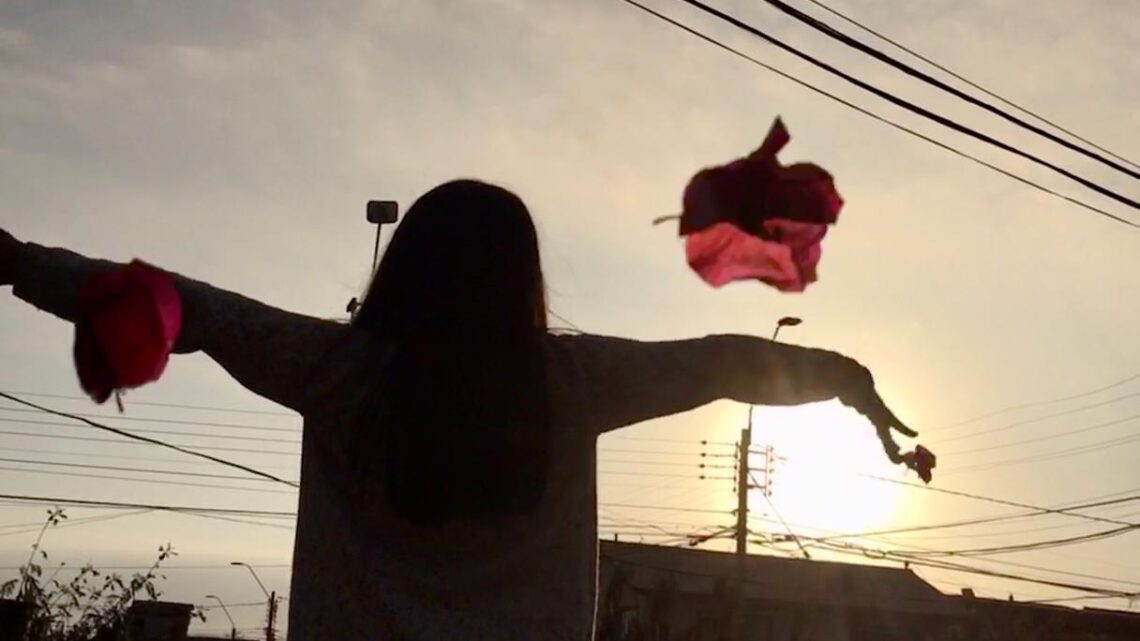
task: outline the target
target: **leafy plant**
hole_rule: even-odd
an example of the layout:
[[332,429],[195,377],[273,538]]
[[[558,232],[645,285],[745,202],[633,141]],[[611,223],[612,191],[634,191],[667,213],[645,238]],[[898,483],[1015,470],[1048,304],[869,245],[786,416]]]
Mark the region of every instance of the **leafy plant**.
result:
[[[89,563],[81,568],[71,580],[64,582],[57,577],[67,564],[61,562],[46,578],[44,572],[49,556],[41,546],[47,531],[68,518],[61,508],[53,508],[47,512],[47,517],[34,542],[28,560],[19,570],[19,577],[0,585],[0,598],[15,597],[31,606],[31,616],[28,628],[27,641],[102,641],[116,638],[133,603],[143,597],[155,600],[162,594],[157,584],[167,578],[159,572],[162,563],[177,555],[170,543],[159,547],[156,559],[147,570],[125,577],[116,573],[104,574]],[[203,610],[197,608],[192,615],[205,621]]]

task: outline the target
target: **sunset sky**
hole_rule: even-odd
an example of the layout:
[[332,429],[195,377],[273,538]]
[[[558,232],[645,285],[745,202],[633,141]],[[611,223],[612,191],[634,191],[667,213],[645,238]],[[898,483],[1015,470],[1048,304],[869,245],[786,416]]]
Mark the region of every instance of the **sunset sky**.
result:
[[[933,486],[1048,507],[1140,489],[1137,441],[1122,440],[1140,431],[1140,379],[1096,394],[947,427],[993,410],[1081,394],[1140,374],[1140,232],[1068,204],[855,113],[651,18],[619,0],[350,2],[49,3],[8,0],[0,12],[0,226],[26,240],[124,261],[136,257],[288,309],[335,318],[367,282],[374,231],[363,219],[366,200],[395,199],[405,207],[431,186],[455,177],[478,177],[517,190],[536,215],[553,312],[585,331],[651,340],[730,332],[768,335],[781,315],[805,319],[780,339],[849,353],[872,368],[884,397],[940,457]],[[1127,158],[1140,161],[1140,14],[1125,0],[833,1],[832,6]],[[743,155],[758,145],[774,117],[782,116],[793,137],[780,159],[816,161],[830,171],[847,203],[825,243],[819,281],[803,294],[781,294],[755,282],[710,289],[688,271],[676,233],[649,220],[679,211],[682,187],[696,170]],[[860,471],[915,480],[885,462],[872,428],[836,405],[755,410],[756,444],[773,444],[779,454],[772,501],[792,530],[811,535],[884,529],[1017,513],[1013,508],[867,480]],[[748,408],[721,401],[700,410],[620,431],[600,441],[602,535],[649,541],[732,523],[732,481],[696,479],[700,453],[730,455]],[[71,520],[118,515],[49,532],[44,545],[54,560],[110,566],[142,566],[168,540],[181,552],[168,573],[167,598],[201,604],[208,592],[238,604],[262,599],[256,584],[233,560],[252,562],[270,587],[286,594],[292,538],[289,520],[256,519],[260,526],[170,513],[141,514],[68,508]],[[125,472],[21,463],[18,459],[230,475],[231,471],[145,446],[0,434],[0,493],[130,502],[292,511],[295,495],[266,483],[140,474],[144,478],[229,487],[225,489],[63,476],[43,471],[115,476]],[[169,437],[181,444],[280,452],[226,454],[236,460],[295,478],[300,420],[244,391],[202,354],[177,358],[161,382],[128,395],[126,416],[212,425],[119,421],[117,427],[214,435]],[[719,0],[716,4],[858,75],[1139,199],[1138,182],[1042,141],[843,48],[758,2]],[[923,122],[672,0],[647,3],[795,75],[1027,178],[1139,222],[1140,215],[1052,173]],[[0,391],[80,397],[70,354],[72,328],[11,299],[0,307]],[[1131,591],[1140,586],[1136,533],[1103,542],[968,561],[976,567]],[[1080,535],[1107,527],[1056,515],[861,542],[881,547],[971,548]],[[1080,596],[1072,591],[952,572],[917,569],[940,589],[1028,599]],[[46,506],[0,506],[0,583],[23,561]],[[58,421],[0,404],[0,431],[111,439],[84,427],[25,423]],[[760,533],[784,531],[759,493],[751,498]],[[111,413],[79,398],[27,397],[63,410]],[[1090,513],[1118,519],[1140,516],[1140,505],[1130,503]],[[234,609],[240,628],[257,626],[262,611],[253,606]],[[195,630],[229,630],[217,611]],[[1079,577],[997,563],[1001,561],[1088,575]],[[207,412],[202,406],[269,413]]]

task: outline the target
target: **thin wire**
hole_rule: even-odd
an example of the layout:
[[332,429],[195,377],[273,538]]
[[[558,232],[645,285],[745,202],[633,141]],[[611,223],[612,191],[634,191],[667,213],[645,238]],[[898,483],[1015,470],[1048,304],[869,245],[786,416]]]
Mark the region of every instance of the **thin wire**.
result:
[[654,450],[624,449],[616,448],[597,448],[596,452],[603,453],[622,453],[671,456],[694,457],[699,457],[701,453]]
[[1036,578],[979,568],[964,564],[893,556],[880,551],[856,545],[827,543],[824,547],[834,552],[846,554],[854,554],[867,558],[892,561],[930,568],[961,572],[1038,584],[1084,592],[1118,596],[1124,598],[1131,598],[1135,593],[1106,588],[1102,588]]
[[[920,556],[926,558],[945,556],[972,556],[1041,550],[1107,539],[1133,532],[1140,528],[1137,523],[1083,535],[1017,544],[981,548],[946,550],[936,550],[920,554],[915,552],[904,553],[909,556]],[[888,550],[887,553],[899,555],[903,553]]]
[[1059,124],[988,89],[907,46],[825,4],[819,0],[806,0],[813,4],[907,53],[958,80],[1009,106],[1038,120],[1098,150],[1134,167],[1140,168],[1138,164],[1097,144],[1066,128]]
[[601,464],[621,464],[636,465],[659,466],[681,467],[690,468],[698,468],[700,464],[695,462],[689,463],[681,463],[673,461],[661,462],[600,458],[596,461]]
[[600,502],[598,506],[623,508],[681,512],[701,513],[710,514],[732,514],[731,510],[721,510],[698,508],[656,506],[640,504],[616,503]]
[[585,332],[575,324],[557,313],[550,309],[547,309],[547,313],[551,316],[565,324],[567,328],[579,334],[585,334]]
[[[99,522],[114,520],[144,514],[152,510],[136,510],[134,511],[105,515],[100,515],[70,519],[54,525],[52,529],[81,526]],[[38,532],[44,527],[44,523],[40,522],[21,530],[9,532],[0,533],[0,537],[17,535]],[[21,569],[17,567],[9,569]]]
[[[1058,513],[1086,520],[1131,526],[1132,522],[1111,520],[1075,512],[1075,510],[1088,510],[1124,504],[1140,500],[1140,495],[1136,489],[1104,495],[1049,508],[1024,504],[978,495],[868,475],[863,475],[882,481],[920,490],[951,494],[965,498],[1026,508],[1033,511],[1024,513],[952,522],[914,526],[858,533],[844,534],[828,538],[864,538],[994,523]],[[1129,496],[1107,499],[1122,494]]]
[[[215,464],[206,461],[190,460],[175,458],[165,458],[121,455],[123,454],[107,454],[95,452],[85,452],[62,450],[9,447],[0,447],[0,451],[7,452],[14,452],[26,454],[35,454],[71,457],[91,458],[107,460],[136,461],[145,461],[151,463],[164,463],[178,465],[201,466],[211,466]],[[276,465],[274,466],[261,466],[262,469],[296,470],[296,465]],[[249,479],[243,475],[242,479]]]
[[636,0],[621,0],[692,35],[801,86],[847,107],[879,122],[924,141],[946,151],[973,162],[1039,191],[1116,221],[1134,227],[1140,227],[1140,225],[1070,196],[1065,195],[1031,180],[997,166],[903,125],[899,124],[796,77],[775,67],[761,61],[640,3]]
[[[841,553],[854,554],[868,558],[875,558],[922,566],[1020,581],[1097,594],[1109,594],[1126,597],[1132,594],[1117,590],[1060,582],[1014,574],[997,572],[973,567],[968,565],[946,562],[903,559],[889,559],[873,550],[856,546],[847,547],[829,544],[823,547]],[[632,559],[627,555],[623,557],[603,551],[603,557],[617,563],[641,567],[665,572],[710,578],[725,578],[719,574],[668,566],[656,565]],[[746,584],[765,585],[772,586],[773,582],[745,578],[740,581]],[[913,599],[917,601],[925,601],[925,599]]]
[[612,475],[635,476],[663,477],[674,478],[698,478],[699,475],[695,474],[673,474],[659,473],[637,472],[602,470],[598,470],[598,475]]
[[[259,415],[288,417],[297,418],[298,414],[291,412],[243,409],[203,405],[167,403],[161,402],[148,402],[132,400],[128,405],[137,406],[149,406],[204,411]],[[45,398],[80,401],[89,401],[89,397],[49,393],[41,393],[22,391],[3,390],[9,394],[22,397]]]
[[[926,491],[995,504],[1032,510],[1045,514],[1051,514],[1062,515],[1097,522],[1136,527],[1135,523],[1080,513],[1074,510],[1089,508],[1080,505],[1068,507],[1053,508],[1045,507],[1014,501],[947,489],[935,486],[923,485],[876,475],[860,474],[859,476],[877,481]],[[1117,504],[1140,499],[1140,495],[1126,499],[1115,500],[1110,503],[1102,503],[1095,506],[1099,507],[1108,504]]]
[[[794,533],[782,516],[766,491],[759,492],[764,498],[769,506],[780,522],[802,553],[805,559],[811,560],[811,556],[797,536]],[[753,485],[760,485],[751,471],[749,471],[749,478]]]
[[222,485],[155,479],[139,478],[72,472],[67,472],[26,468],[0,467],[0,471],[83,478],[89,478],[173,486],[191,487],[276,494],[296,495],[295,493],[285,490],[277,490],[262,488],[255,488],[227,485]]
[[1006,431],[1012,428],[1035,423],[1058,417],[1070,415],[1097,408],[1140,397],[1140,391],[1096,403],[1032,418],[1016,421],[1000,427],[987,429],[966,434],[961,434],[940,440],[937,444],[944,444],[984,435],[988,436],[998,432]]
[[[105,439],[68,435],[45,434],[43,433],[0,430],[0,434],[36,438],[103,443],[112,443],[120,445],[142,446],[150,444],[114,439]],[[299,457],[301,453],[295,452],[285,452],[257,449],[202,446],[195,445],[195,449],[202,451],[218,451]],[[38,424],[42,423],[30,421],[21,421],[21,423]],[[55,423],[46,423],[50,425],[55,425]]]
[[127,502],[51,497],[14,494],[0,494],[0,500],[39,504],[44,505],[64,505],[80,507],[128,509],[149,509],[174,512],[199,512],[203,513],[292,518],[297,516],[296,512],[289,512],[249,509],[219,508],[192,506],[181,506]]
[[768,4],[806,25],[851,48],[861,52],[910,76],[939,89],[1048,140],[1103,164],[1133,178],[1140,179],[1140,173],[1073,143],[988,103],[968,94],[885,53],[849,35],[822,21],[787,4],[781,0],[763,0]]
[[[1140,585],[1140,582],[1075,572],[1016,562],[1004,559],[986,558],[980,558],[983,562],[1035,570],[1056,574],[1101,580],[1130,585]],[[902,545],[911,549],[926,552],[934,552],[935,550],[914,545],[889,541],[892,545]],[[811,541],[827,542],[830,537],[804,537]],[[800,526],[816,530],[821,529],[808,526]]]
[[1056,434],[1040,436],[1007,443],[942,453],[945,456],[968,454],[1007,448],[1061,438],[1097,430],[1134,421],[1140,419],[1140,414],[1130,416],[1085,427]]
[[[88,413],[72,413],[73,416],[121,421],[198,426],[216,427],[300,434],[300,428],[286,428],[229,423],[143,417],[122,416]],[[21,408],[0,407],[0,411],[19,413],[36,413],[37,410]]]
[[604,440],[611,441],[633,441],[652,442],[707,445],[716,446],[728,446],[735,447],[737,443],[729,442],[687,439],[655,438],[606,435]]
[[152,474],[170,475],[203,478],[234,480],[240,480],[250,482],[272,482],[268,479],[262,478],[252,478],[245,476],[205,473],[158,469],[152,468],[133,468],[117,466],[89,464],[0,457],[0,462],[73,468]]
[[92,427],[140,442],[152,444],[192,456],[208,460],[261,477],[266,478],[291,487],[298,488],[298,484],[285,480],[266,472],[244,465],[151,438],[137,435],[126,431],[101,424],[84,417],[75,416],[67,413],[41,406],[6,393],[0,391],[0,396],[14,402],[54,415],[79,421]]
[[1134,435],[1098,442],[1093,444],[1060,450],[1051,453],[994,461],[967,466],[950,468],[942,472],[942,476],[960,474],[965,472],[991,469],[997,467],[1004,467],[1049,461],[1077,456],[1140,441],[1140,435]]
[[1140,379],[1140,374],[1136,374],[1126,378],[1098,388],[1068,396],[1025,403],[1011,406],[987,412],[950,424],[927,429],[925,433],[929,433],[951,429],[987,418],[1019,410],[1042,406],[1050,405],[1091,396],[1126,384]]
[[204,518],[226,522],[285,530],[292,531],[296,529],[292,526],[237,518],[213,514],[195,513],[182,513],[188,516],[192,516],[198,518]]
[[[253,437],[206,433],[169,430],[133,429],[131,433],[138,434],[155,434],[177,436],[185,436],[199,438],[209,438],[227,440],[260,442],[265,443],[277,443],[293,445],[299,445],[301,441],[295,440],[264,437]],[[24,419],[6,418],[0,418],[0,423],[5,423],[70,427],[76,427],[75,423],[70,423],[54,421],[40,421]],[[82,420],[77,415],[76,420]]]
[[[714,8],[698,0],[679,0],[740,29],[853,84],[895,105],[950,129],[991,145],[1051,170],[1124,205],[1140,210],[1140,203],[1101,185],[1027,152],[890,93],[855,77],[792,46],[731,15]],[[1134,227],[1140,227],[1140,224],[1109,214],[1110,218]]]

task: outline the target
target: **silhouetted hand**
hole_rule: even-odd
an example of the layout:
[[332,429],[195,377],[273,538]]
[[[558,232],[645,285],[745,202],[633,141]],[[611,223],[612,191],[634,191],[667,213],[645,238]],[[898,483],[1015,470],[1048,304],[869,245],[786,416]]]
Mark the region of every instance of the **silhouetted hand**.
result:
[[0,286],[13,285],[15,277],[16,258],[22,243],[14,238],[11,234],[0,228]]
[[844,357],[844,362],[837,370],[838,397],[841,402],[867,417],[875,427],[879,438],[889,459],[894,463],[905,463],[911,465],[900,453],[900,448],[894,440],[893,430],[909,437],[914,437],[919,434],[905,425],[887,406],[876,390],[873,377],[870,371],[856,361]]

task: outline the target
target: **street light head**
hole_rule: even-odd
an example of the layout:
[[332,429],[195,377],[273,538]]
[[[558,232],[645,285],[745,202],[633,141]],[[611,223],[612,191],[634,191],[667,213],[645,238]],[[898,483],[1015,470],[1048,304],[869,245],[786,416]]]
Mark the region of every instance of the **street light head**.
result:
[[374,200],[367,203],[366,215],[368,222],[379,225],[384,224],[391,224],[396,222],[398,218],[398,203],[394,201],[376,201]]
[[802,319],[795,317],[784,317],[779,320],[777,324],[779,327],[790,326],[796,326],[802,323]]

